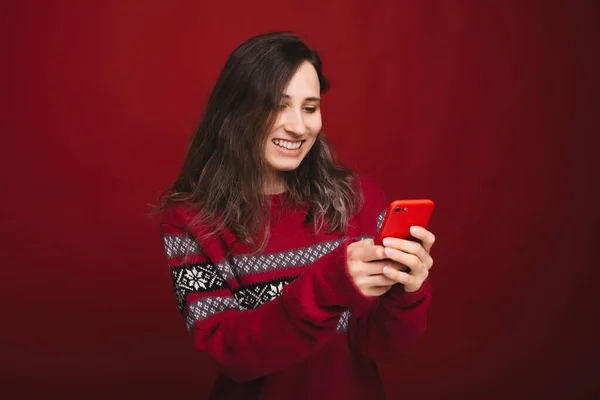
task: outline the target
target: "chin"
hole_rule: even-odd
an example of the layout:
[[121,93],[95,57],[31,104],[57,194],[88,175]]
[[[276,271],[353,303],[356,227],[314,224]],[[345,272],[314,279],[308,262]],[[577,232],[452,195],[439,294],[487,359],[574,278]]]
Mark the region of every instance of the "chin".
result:
[[297,163],[291,164],[287,163],[283,164],[274,163],[272,164],[271,164],[273,169],[280,172],[287,172],[296,170],[299,166],[301,164],[295,164]]

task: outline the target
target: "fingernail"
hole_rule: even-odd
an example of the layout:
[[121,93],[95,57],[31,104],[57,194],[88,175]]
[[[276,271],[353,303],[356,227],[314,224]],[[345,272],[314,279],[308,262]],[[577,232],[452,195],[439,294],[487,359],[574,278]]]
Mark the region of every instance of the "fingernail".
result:
[[385,238],[382,243],[383,243],[384,246],[391,246],[393,241],[393,240],[389,238]]
[[391,257],[394,253],[394,249],[387,247],[384,250],[385,254],[389,257]]
[[383,268],[383,273],[385,274],[389,274],[391,272],[391,268],[386,266],[386,267]]
[[410,229],[411,234],[418,234],[422,232],[422,229],[418,226],[411,226]]

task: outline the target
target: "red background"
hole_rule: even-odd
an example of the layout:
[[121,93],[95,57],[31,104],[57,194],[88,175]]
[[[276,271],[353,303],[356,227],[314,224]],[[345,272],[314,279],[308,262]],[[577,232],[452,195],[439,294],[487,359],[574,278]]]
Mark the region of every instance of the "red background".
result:
[[190,135],[221,66],[235,46],[252,35],[271,30],[293,30],[304,34],[321,52],[333,88],[324,98],[324,126],[344,163],[375,178],[392,198],[432,197],[437,204],[430,228],[438,236],[431,279],[435,289],[428,332],[412,355],[382,369],[389,398],[584,398],[599,393],[600,367],[597,283],[599,263],[593,256],[598,237],[597,153],[598,117],[598,6],[594,1],[370,1],[288,2],[284,1],[166,2],[134,1],[8,1],[0,5],[2,173],[2,277],[0,281],[2,365],[1,393],[19,395],[39,393],[120,398],[190,396],[203,399],[213,381],[215,365],[192,347],[175,302],[155,219],[146,216],[160,191],[175,178]]

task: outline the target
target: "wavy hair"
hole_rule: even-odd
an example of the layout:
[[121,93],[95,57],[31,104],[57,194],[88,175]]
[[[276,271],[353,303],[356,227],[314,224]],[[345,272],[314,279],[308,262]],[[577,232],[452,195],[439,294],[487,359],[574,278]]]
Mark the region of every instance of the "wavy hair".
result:
[[[329,90],[329,82],[323,74],[320,56],[295,35],[285,32],[274,32],[253,37],[238,46],[228,58],[215,84],[199,124],[193,134],[183,165],[175,182],[161,194],[156,212],[160,212],[171,204],[184,203],[193,206],[198,211],[191,224],[208,227],[207,236],[228,230],[241,242],[245,243],[257,253],[264,250],[269,239],[270,201],[264,190],[268,172],[263,150],[269,133],[275,122],[284,90],[301,64],[307,61],[313,65],[318,75],[321,94]],[[330,233],[335,231],[346,232],[351,216],[363,206],[363,196],[354,173],[336,161],[335,155],[322,130],[307,155],[296,170],[280,172],[287,187],[287,198],[284,206],[306,206],[307,212],[305,223],[313,225],[315,233],[325,229]]]

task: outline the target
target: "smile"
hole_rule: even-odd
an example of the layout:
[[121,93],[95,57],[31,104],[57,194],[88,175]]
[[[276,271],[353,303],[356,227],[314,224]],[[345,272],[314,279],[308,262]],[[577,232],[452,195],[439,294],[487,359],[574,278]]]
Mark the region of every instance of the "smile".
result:
[[304,143],[304,140],[300,141],[290,141],[279,139],[273,139],[272,142],[277,146],[280,148],[290,150],[297,150],[301,148],[303,143]]

